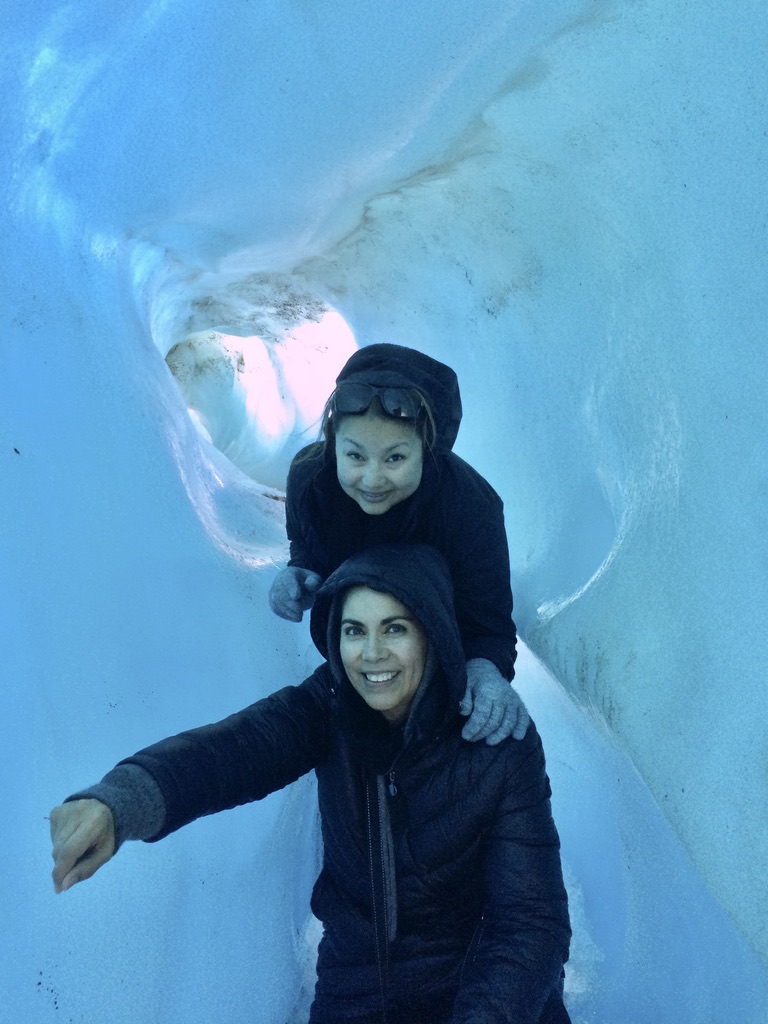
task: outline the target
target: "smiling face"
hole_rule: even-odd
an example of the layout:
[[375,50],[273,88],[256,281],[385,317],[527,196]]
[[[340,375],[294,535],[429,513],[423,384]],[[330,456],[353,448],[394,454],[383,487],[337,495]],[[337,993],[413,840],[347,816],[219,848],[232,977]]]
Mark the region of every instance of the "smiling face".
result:
[[360,586],[351,589],[344,598],[340,638],[340,652],[343,666],[354,689],[372,709],[381,712],[389,724],[396,725],[403,721],[423,675],[428,646],[426,635],[406,607],[391,595]]
[[377,414],[370,409],[364,415],[343,415],[336,429],[335,446],[338,481],[343,491],[356,502],[365,513],[372,515],[381,515],[413,494],[421,481],[423,462],[423,443],[412,421],[406,422]]

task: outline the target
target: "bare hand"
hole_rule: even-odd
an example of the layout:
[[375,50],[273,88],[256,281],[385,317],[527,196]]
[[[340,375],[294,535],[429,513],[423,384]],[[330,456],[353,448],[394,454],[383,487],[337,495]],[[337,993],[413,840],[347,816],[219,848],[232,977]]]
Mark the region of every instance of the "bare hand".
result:
[[54,808],[50,816],[50,829],[53,846],[52,854],[55,864],[53,875],[54,888],[57,893],[65,891],[75,884],[88,878],[115,854],[115,830],[112,812],[104,803],[93,798],[69,802]]

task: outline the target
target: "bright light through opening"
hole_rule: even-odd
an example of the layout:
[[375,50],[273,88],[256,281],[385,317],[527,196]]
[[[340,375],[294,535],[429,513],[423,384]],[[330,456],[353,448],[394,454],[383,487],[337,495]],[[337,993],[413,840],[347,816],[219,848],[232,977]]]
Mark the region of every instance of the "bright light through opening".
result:
[[336,375],[357,346],[349,327],[339,313],[328,309],[319,320],[306,320],[286,333],[280,341],[266,341],[256,336],[242,337],[211,331],[194,334],[172,348],[166,359],[183,394],[193,420],[201,434],[232,461],[241,471],[265,484],[283,490],[289,461],[300,447],[316,439],[323,407],[335,384]]

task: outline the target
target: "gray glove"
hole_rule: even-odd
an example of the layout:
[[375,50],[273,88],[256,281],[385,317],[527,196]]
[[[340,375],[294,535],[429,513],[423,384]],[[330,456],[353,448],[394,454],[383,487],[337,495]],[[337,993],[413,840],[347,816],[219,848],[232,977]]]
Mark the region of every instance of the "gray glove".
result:
[[460,705],[461,714],[470,716],[462,731],[462,738],[471,741],[476,741],[484,738],[488,745],[495,745],[510,735],[519,740],[524,737],[531,718],[519,696],[494,663],[481,657],[467,661],[468,686]]
[[315,593],[323,581],[317,573],[297,566],[289,566],[278,573],[270,588],[269,601],[272,611],[279,616],[290,621],[297,622],[302,620],[303,612],[312,606]]

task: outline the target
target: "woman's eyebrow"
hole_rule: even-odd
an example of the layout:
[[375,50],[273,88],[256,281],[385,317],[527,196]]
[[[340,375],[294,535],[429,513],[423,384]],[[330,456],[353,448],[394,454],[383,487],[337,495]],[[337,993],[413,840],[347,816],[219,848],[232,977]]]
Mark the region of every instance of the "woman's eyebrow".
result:
[[[387,625],[397,621],[411,622],[415,621],[412,617],[404,615],[393,615],[380,620],[380,625]],[[344,617],[341,622],[342,625],[347,624],[359,626],[365,626],[360,620],[356,620],[352,618]]]
[[[338,435],[337,439],[343,444],[350,444],[360,449],[365,449],[365,445],[363,443],[345,435]],[[414,443],[409,439],[404,439],[390,445],[383,450],[386,454],[403,445],[410,446]]]

